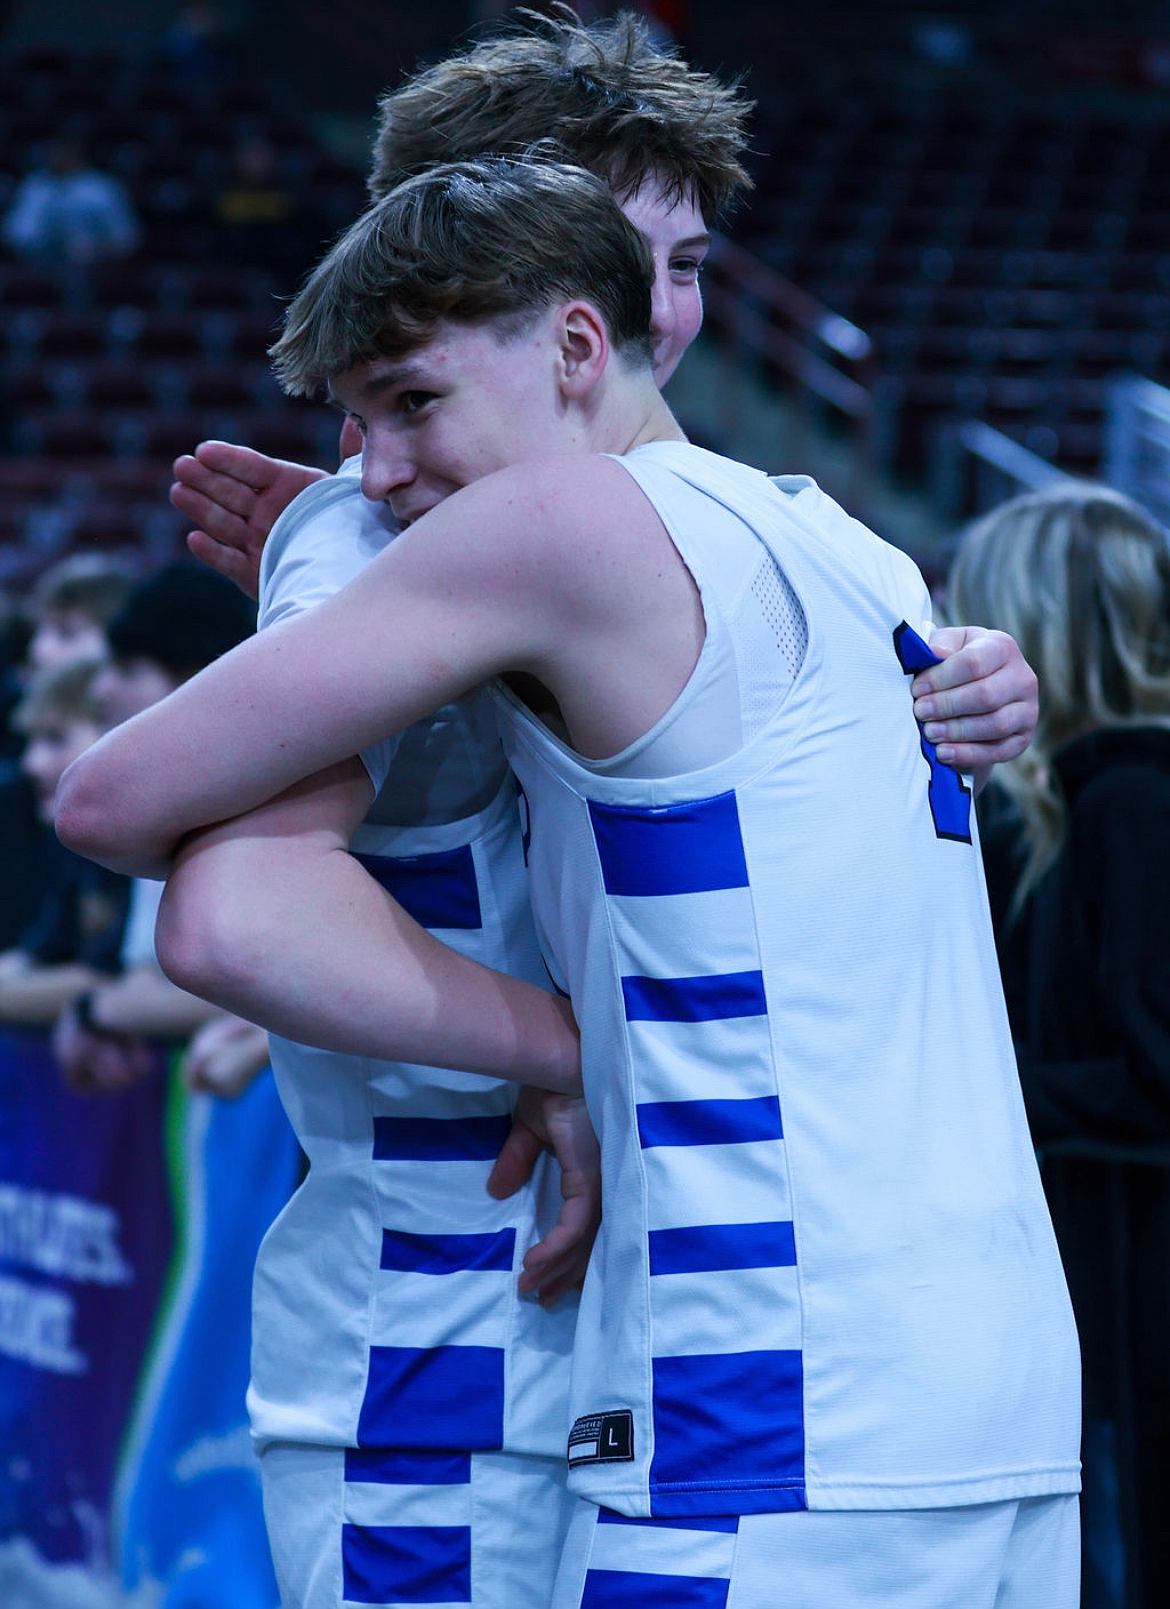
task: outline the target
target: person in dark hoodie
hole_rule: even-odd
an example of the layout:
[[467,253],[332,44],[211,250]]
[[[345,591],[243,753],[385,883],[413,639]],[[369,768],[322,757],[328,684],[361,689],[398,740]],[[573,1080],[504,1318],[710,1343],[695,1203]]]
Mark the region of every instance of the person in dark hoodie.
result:
[[[950,577],[948,603],[958,618],[976,618],[1012,633],[1040,678],[1039,720],[1030,750],[998,771],[980,809],[988,883],[1024,1096],[1081,1334],[1084,1366],[1084,1574],[1087,1605],[1121,1603],[1125,1574],[1146,1584],[1142,1602],[1159,1602],[1170,1557],[1164,1514],[1170,1495],[1170,1165],[1170,758],[1170,536],[1138,504],[1104,486],[1071,481],[1003,504],[965,533]],[[1117,1490],[1132,1460],[1136,1512],[1123,1549]],[[1131,1379],[1135,1409],[1127,1409],[1118,1384]],[[1118,1444],[1133,1437],[1132,1456],[1118,1460]]]

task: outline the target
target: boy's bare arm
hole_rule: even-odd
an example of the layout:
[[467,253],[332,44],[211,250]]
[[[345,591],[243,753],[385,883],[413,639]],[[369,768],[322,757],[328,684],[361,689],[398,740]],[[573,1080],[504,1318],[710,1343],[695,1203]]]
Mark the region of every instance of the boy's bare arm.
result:
[[[557,1222],[525,1258],[519,1287],[549,1305],[582,1281],[600,1214],[600,1181],[596,1142],[582,1100],[567,1093],[578,1083],[576,1028],[565,1002],[513,979],[496,975],[437,944],[406,918],[395,922],[393,902],[342,849],[370,802],[370,784],[356,760],[310,781],[244,820],[195,836],[184,849],[164,899],[158,935],[160,957],[186,987],[221,1000],[308,1043],[471,1068],[550,1086],[526,1091],[522,1112],[489,1181],[489,1191],[502,1197],[521,1187],[546,1144],[561,1167],[563,1204]],[[186,1069],[189,1078],[217,1093],[236,1093],[221,1082],[215,1056],[194,1043]],[[209,1035],[240,1021],[228,1016],[211,1028]]]
[[58,832],[69,846],[118,870],[158,875],[186,833],[255,808],[300,780],[370,746],[501,671],[527,671],[537,676],[558,703],[576,749],[593,757],[617,752],[643,734],[669,708],[691,672],[702,641],[702,613],[694,585],[654,511],[619,464],[585,455],[512,467],[475,482],[428,512],[335,597],[297,619],[275,626],[212,665],[165,700],[108,734],[67,771],[59,793]]
[[[648,609],[635,606],[639,590],[658,587],[664,559],[690,583],[658,520],[624,471],[611,461],[577,458],[506,470],[464,488],[424,516],[335,597],[295,619],[273,626],[199,673],[166,699],[107,734],[67,771],[58,795],[57,832],[70,847],[119,870],[158,876],[186,833],[253,809],[303,778],[358,753],[505,669],[532,670],[563,700],[578,700],[587,741],[608,742],[610,731],[596,728],[608,705],[590,695],[597,676],[575,675],[590,659],[611,685],[621,677],[632,701],[659,700],[651,718],[612,745],[615,751],[652,723],[678,693],[698,651],[691,643],[680,675],[659,652]],[[659,546],[647,555],[628,539],[638,521],[653,526]],[[645,677],[623,676],[625,662],[641,655],[650,661]],[[612,527],[608,549],[598,549],[597,525]]]
[[348,852],[349,837],[370,803],[370,784],[359,761],[351,760],[305,782],[244,817],[196,835],[183,847],[164,896],[156,938],[160,963],[178,986],[290,1039],[343,1053],[453,1067],[572,1094],[580,1090],[576,1029],[566,1002],[528,984],[492,971],[450,950],[410,919]]

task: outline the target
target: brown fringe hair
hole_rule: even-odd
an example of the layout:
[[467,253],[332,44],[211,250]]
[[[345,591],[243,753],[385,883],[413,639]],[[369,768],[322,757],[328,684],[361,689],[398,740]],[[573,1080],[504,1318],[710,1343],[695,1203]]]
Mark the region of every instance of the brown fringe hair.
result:
[[469,324],[494,323],[505,339],[557,301],[585,299],[601,313],[615,349],[649,365],[653,263],[643,235],[625,218],[608,186],[584,170],[542,161],[494,159],[435,167],[403,183],[374,205],[345,233],[306,282],[288,310],[282,335],[271,351],[275,371],[286,391],[308,396],[332,376],[377,357],[399,357],[425,343],[442,319]]

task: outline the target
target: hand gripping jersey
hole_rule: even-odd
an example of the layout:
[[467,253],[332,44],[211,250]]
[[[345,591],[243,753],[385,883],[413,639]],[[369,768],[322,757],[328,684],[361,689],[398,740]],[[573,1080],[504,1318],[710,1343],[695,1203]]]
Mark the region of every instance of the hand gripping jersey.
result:
[[[849,519],[806,479],[779,482],[681,443],[657,443],[620,460],[656,508],[700,589],[708,632],[698,666],[676,704],[634,749],[603,764],[584,763],[500,687],[506,747],[527,801],[530,869],[538,929],[554,980],[571,993],[581,1026],[587,1097],[602,1146],[605,1213],[579,1316],[572,1385],[571,1487],[625,1516],[737,1515],[803,1508],[921,1509],[1077,1490],[1078,1362],[1071,1313],[1025,1122],[988,920],[970,794],[937,762],[913,718],[906,676],[926,662],[928,595],[913,563]],[[729,752],[711,759],[709,722],[695,723],[696,768],[655,775],[647,759],[661,738],[677,757],[691,710],[705,707],[709,666],[735,659],[746,719]],[[795,612],[807,634],[794,680],[768,709],[751,695],[763,678],[758,620]]]
[[[348,1447],[347,1480],[387,1480],[376,1455],[367,1471],[361,1449],[488,1450],[563,1456],[574,1302],[548,1313],[515,1291],[520,1259],[557,1214],[557,1170],[542,1163],[531,1186],[504,1203],[489,1198],[484,1183],[509,1127],[516,1086],[472,1075],[316,1051],[272,1036],[272,1063],[282,1099],[310,1165],[307,1178],[264,1242],[256,1270],[253,1375],[249,1404],[257,1440]],[[480,692],[362,756],[379,793],[352,849],[409,912],[451,946],[477,960],[548,986],[530,915],[514,783],[507,772],[490,697]],[[261,626],[329,597],[396,534],[387,510],[362,498],[355,459],[340,474],[305,491],[278,522],[264,551]]]

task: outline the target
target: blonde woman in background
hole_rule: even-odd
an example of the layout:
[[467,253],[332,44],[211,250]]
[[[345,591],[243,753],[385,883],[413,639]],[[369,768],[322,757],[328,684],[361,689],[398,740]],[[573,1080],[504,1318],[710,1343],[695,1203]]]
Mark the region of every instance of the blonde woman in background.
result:
[[[958,617],[1009,630],[1040,677],[1040,715],[1030,750],[999,770],[981,805],[985,857],[1004,980],[1033,1138],[1041,1149],[1059,1141],[1149,1148],[1170,1146],[1170,536],[1137,504],[1104,486],[1073,481],[1011,501],[980,520],[964,536],[949,580],[948,603]],[[1085,1382],[1084,1604],[1159,1603],[1170,1564],[1170,1536],[1164,1523],[1170,1487],[1170,1168],[1146,1165],[1115,1168],[1065,1154],[1044,1157],[1044,1178],[1081,1333]],[[1136,1534],[1129,1538],[1128,1574],[1145,1582],[1139,1598],[1123,1599],[1127,1563],[1121,1543],[1116,1382],[1129,1373],[1135,1395]],[[1121,1209],[1131,1273],[1127,1311],[1119,1313],[1115,1227]]]

